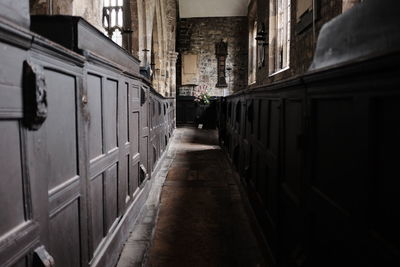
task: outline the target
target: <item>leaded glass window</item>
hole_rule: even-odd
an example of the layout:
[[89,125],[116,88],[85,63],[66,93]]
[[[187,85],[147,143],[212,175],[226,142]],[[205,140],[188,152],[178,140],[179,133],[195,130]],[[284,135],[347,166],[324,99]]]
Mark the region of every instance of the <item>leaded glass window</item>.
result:
[[291,0],[270,0],[270,18],[269,41],[270,46],[269,49],[269,70],[270,76],[278,72],[285,70],[289,68],[290,54],[290,36],[291,22],[290,18]]
[[123,0],[104,0],[103,11],[103,25],[109,38],[110,38],[116,43],[120,46],[122,46],[122,37],[124,26],[124,7]]

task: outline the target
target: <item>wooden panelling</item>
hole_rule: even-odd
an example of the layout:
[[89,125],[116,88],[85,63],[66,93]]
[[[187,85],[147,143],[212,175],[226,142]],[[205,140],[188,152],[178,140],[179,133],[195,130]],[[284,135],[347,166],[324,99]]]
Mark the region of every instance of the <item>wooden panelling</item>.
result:
[[[156,148],[156,161],[152,163],[156,170],[165,152],[165,137],[170,138],[175,127],[174,99],[164,98],[149,87],[149,82],[140,76],[138,60],[130,56],[87,23],[75,18],[59,17],[61,21],[81,24],[73,29],[78,35],[63,34],[62,39],[74,49],[78,47],[76,43],[87,48],[95,47],[95,51],[107,51],[106,55],[99,56],[89,51],[78,50],[74,52],[21,28],[0,23],[0,61],[3,65],[0,74],[0,167],[1,171],[0,184],[0,266],[41,266],[40,259],[36,254],[40,250],[43,255],[48,253],[48,263],[54,260],[55,266],[114,266],[130,230],[147,198],[151,188],[153,174],[149,162],[152,146]],[[32,108],[40,107],[45,122],[32,127],[27,123]],[[60,23],[54,35],[71,31],[69,24]],[[43,100],[39,103],[27,103],[24,96],[28,92],[35,95],[35,100]],[[79,34],[82,30],[95,39],[85,43]],[[151,99],[156,102],[154,117],[150,117],[149,103]],[[45,23],[42,29],[50,30],[57,23]],[[28,65],[31,69],[24,69],[23,65]],[[105,58],[112,53],[113,58]],[[8,36],[7,43],[2,42]]]
[[4,117],[8,118],[12,117],[17,118],[22,118],[23,112],[23,102],[21,96],[22,92],[21,88],[22,84],[21,76],[22,77],[23,62],[27,56],[27,52],[21,48],[5,43],[0,40],[0,55],[2,66],[7,66],[7,68],[2,68],[0,75],[0,118]]
[[110,79],[106,79],[103,92],[103,101],[104,107],[103,105],[104,127],[105,138],[106,150],[108,153],[115,149],[118,145],[117,138],[118,140],[117,132],[118,112],[117,107],[118,103],[117,98],[118,100],[118,82]]
[[16,23],[21,26],[25,27],[29,27],[30,22],[29,9],[29,2],[22,0],[3,0],[0,4],[0,17],[10,20],[14,23]]
[[258,121],[257,126],[258,124],[258,139],[265,148],[266,148],[268,143],[269,133],[268,129],[270,124],[270,113],[271,115],[270,108],[270,101],[264,99],[260,99],[259,102],[259,116],[257,116]]
[[[80,237],[79,209],[79,199],[77,199],[51,218],[49,229],[50,233],[55,233],[50,235],[49,252],[55,259],[57,266],[69,267],[70,266],[79,266],[81,261],[80,256],[80,245],[79,241]],[[59,241],[63,239],[63,243]]]
[[131,101],[130,96],[130,90],[129,83],[125,82],[123,86],[120,93],[121,103],[121,109],[122,109],[121,113],[121,117],[122,121],[126,121],[126,123],[120,125],[121,129],[120,128],[121,134],[122,144],[125,144],[129,142],[129,137],[130,121],[128,117],[130,109],[130,105]]
[[27,263],[28,261],[26,257],[24,257],[17,262],[18,263],[13,264],[13,267],[23,267],[27,266]]
[[373,111],[374,120],[372,129],[375,129],[373,141],[375,140],[373,148],[374,153],[371,158],[371,163],[370,170],[373,174],[373,188],[370,199],[374,204],[367,217],[371,222],[372,226],[379,236],[388,241],[389,244],[393,244],[393,246],[400,247],[400,233],[397,229],[400,222],[400,215],[394,203],[400,203],[400,194],[396,191],[399,187],[399,172],[397,159],[398,149],[400,146],[400,118],[398,115],[400,111],[400,107],[398,104],[400,100],[400,96],[392,97],[386,96],[373,99],[374,108]]
[[0,148],[2,152],[0,156],[0,167],[2,171],[2,178],[0,181],[0,205],[3,207],[12,207],[14,208],[0,213],[1,224],[0,225],[0,236],[5,234],[17,226],[25,222],[24,199],[23,182],[23,173],[21,159],[21,144],[19,122],[14,120],[0,120],[0,132],[2,133],[2,137],[0,140]]
[[118,182],[118,166],[119,165],[115,164],[108,169],[105,174],[104,181],[104,208],[105,212],[104,219],[105,231],[108,232],[113,225],[117,217],[118,205],[117,207],[118,188],[117,186]]
[[[27,56],[27,51],[11,44],[0,42],[0,56],[2,59],[2,63],[8,68],[2,68],[0,75],[0,85],[15,86],[14,90],[18,90],[21,86],[21,79],[23,70],[22,65]],[[20,103],[20,98],[12,98],[9,100],[15,100],[14,104],[15,103]],[[3,92],[4,94],[7,92]]]
[[133,155],[137,154],[139,151],[139,143],[136,141],[139,140],[139,131],[140,127],[139,112],[132,112],[131,115],[131,122],[132,126],[131,128],[132,132],[131,135],[133,140],[132,143],[132,151]]
[[206,105],[200,104],[194,101],[194,97],[190,96],[177,96],[177,108],[176,119],[178,124],[203,124],[204,128],[216,128],[216,119],[217,121],[216,114],[216,98],[211,99],[210,104]]
[[397,154],[400,149],[399,88],[399,66],[397,53],[339,67],[307,74],[303,76],[227,97],[220,101],[219,110],[225,110],[226,120],[222,114],[219,129],[223,145],[242,178],[252,205],[265,236],[272,266],[372,266],[398,266],[400,262],[400,213],[397,208],[400,192],[398,179]]
[[302,188],[301,184],[302,164],[302,154],[304,137],[303,134],[302,123],[303,109],[301,100],[296,100],[290,99],[285,102],[284,119],[284,138],[283,159],[282,178],[282,182],[285,183],[290,191],[290,195],[294,197],[293,201],[299,203]]
[[100,174],[91,182],[90,187],[90,199],[92,204],[90,217],[91,219],[90,229],[91,235],[91,255],[93,256],[95,250],[98,246],[105,235],[104,224],[104,212],[103,203],[105,202],[104,197],[104,190],[103,186],[104,174]]
[[130,174],[132,171],[130,161],[131,163],[130,155],[126,155],[128,156],[125,156],[125,160],[120,162],[121,166],[122,164],[124,165],[122,175],[121,180],[124,180],[125,185],[126,185],[124,189],[125,189],[124,195],[125,199],[125,205],[130,199],[130,197],[133,193],[133,183],[136,182],[132,180]]
[[[77,139],[76,141],[77,133],[76,96],[77,92],[76,81],[74,77],[51,70],[45,70],[46,79],[48,103],[57,103],[57,105],[49,105],[48,110],[48,116],[43,126],[47,139],[47,151],[50,161],[48,168],[49,180],[49,191],[70,179],[78,175],[78,168]],[[63,101],[58,100],[62,95]],[[62,118],[63,123],[60,123],[60,118]]]
[[90,139],[89,150],[89,156],[91,160],[95,159],[104,153],[103,144],[103,117],[101,112],[102,108],[102,84],[101,77],[91,74],[87,74],[87,81],[88,107],[90,115],[89,130]]
[[355,120],[354,100],[351,98],[338,98],[336,99],[318,99],[314,100],[313,109],[314,119],[313,128],[315,132],[314,150],[312,186],[319,190],[326,198],[338,204],[338,206],[348,212],[354,211],[359,208],[361,203],[356,199],[354,199],[354,194],[358,195],[363,188],[363,181],[365,181],[365,177],[360,177],[358,168],[362,168],[362,164],[358,164],[360,158],[355,145],[359,136],[356,135],[357,132],[349,131],[353,126],[358,124]]

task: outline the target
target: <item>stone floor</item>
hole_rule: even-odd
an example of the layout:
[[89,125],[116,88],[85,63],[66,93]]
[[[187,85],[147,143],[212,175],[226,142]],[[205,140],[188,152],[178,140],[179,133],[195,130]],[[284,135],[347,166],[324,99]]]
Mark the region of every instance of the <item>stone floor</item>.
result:
[[[138,224],[139,230],[133,233],[126,246],[133,244],[129,250],[125,248],[118,267],[137,266],[265,266],[264,261],[254,234],[237,184],[234,178],[235,172],[231,167],[224,153],[218,145],[217,131],[209,130],[203,130],[185,127],[176,129],[175,137],[170,148],[173,152],[166,179],[163,183],[159,205],[149,205],[157,209],[148,208],[144,213],[158,214],[157,218],[143,214],[142,223]],[[126,262],[121,265],[121,260]]]

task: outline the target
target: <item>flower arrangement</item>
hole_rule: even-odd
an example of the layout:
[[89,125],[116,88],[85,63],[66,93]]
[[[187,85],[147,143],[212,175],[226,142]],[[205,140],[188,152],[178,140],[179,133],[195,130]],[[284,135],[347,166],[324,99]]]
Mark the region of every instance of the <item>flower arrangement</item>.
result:
[[210,103],[210,99],[209,90],[207,85],[198,85],[193,91],[193,96],[195,97],[194,101],[200,103],[204,104],[208,104]]

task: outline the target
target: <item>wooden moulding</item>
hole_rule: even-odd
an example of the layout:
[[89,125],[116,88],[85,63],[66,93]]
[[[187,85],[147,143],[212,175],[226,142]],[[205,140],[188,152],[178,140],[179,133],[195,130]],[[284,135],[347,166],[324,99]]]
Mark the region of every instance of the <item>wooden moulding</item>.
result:
[[23,27],[29,28],[30,23],[29,10],[29,1],[23,0],[1,0],[0,3],[0,18],[3,18]]
[[31,17],[31,30],[69,49],[82,55],[87,56],[89,61],[97,57],[101,62],[102,60],[111,61],[118,68],[127,73],[134,75],[139,75],[139,60],[130,54],[124,49],[119,46],[97,29],[82,18],[81,17],[67,16],[44,16],[40,15]]

